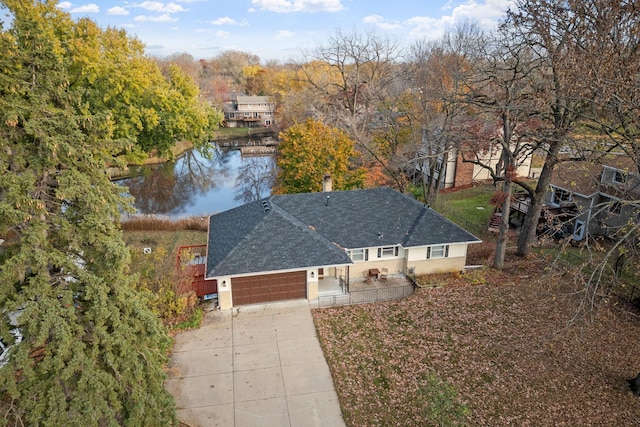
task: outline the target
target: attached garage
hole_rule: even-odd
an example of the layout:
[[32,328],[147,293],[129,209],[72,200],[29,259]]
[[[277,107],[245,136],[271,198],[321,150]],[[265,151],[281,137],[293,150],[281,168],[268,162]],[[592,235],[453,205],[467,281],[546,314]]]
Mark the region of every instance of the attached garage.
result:
[[293,299],[305,299],[307,295],[306,271],[297,271],[293,272],[253,276],[235,277],[232,280],[232,298],[233,306],[286,300]]

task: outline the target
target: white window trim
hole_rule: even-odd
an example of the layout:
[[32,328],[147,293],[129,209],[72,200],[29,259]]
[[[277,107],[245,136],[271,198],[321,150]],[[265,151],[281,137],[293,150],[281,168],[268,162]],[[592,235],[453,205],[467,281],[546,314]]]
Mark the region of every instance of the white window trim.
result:
[[[445,244],[441,245],[436,245],[428,246],[427,249],[427,253],[426,258],[429,259],[433,259],[448,258],[449,256],[449,246],[448,244]],[[442,248],[438,250],[439,253],[441,249],[441,255],[434,255],[434,248]]]
[[[355,249],[350,251],[350,256],[353,262],[365,261],[364,260],[364,249]],[[357,259],[356,257],[357,254]]]
[[[378,254],[377,254],[379,259],[384,258],[395,258],[399,256],[399,245],[395,245],[393,246],[378,247]],[[387,253],[384,252],[386,251]]]
[[[560,187],[558,187],[552,186],[551,198],[550,203],[555,206],[560,206],[562,202],[569,202],[572,200],[572,196],[571,192]],[[564,200],[557,196],[558,193],[564,193],[568,194],[568,196],[566,200]]]

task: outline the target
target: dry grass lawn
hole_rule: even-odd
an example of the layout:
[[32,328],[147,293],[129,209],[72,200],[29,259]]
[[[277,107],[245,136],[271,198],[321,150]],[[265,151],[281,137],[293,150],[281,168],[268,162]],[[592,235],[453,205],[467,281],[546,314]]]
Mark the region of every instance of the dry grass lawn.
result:
[[576,314],[580,294],[573,291],[570,278],[559,271],[548,271],[544,262],[533,259],[526,261],[510,259],[506,271],[478,270],[460,277],[439,278],[444,286],[420,290],[409,299],[375,304],[319,309],[313,311],[318,333],[334,378],[345,420],[349,426],[500,425],[535,426],[621,426],[640,425],[640,399],[629,391],[625,379],[633,377],[640,371],[640,319],[612,301],[605,305],[590,320],[570,321]]

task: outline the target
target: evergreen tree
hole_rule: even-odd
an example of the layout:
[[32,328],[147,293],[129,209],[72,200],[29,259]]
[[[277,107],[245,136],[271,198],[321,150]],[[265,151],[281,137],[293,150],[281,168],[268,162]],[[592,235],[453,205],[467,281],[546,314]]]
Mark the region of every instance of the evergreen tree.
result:
[[82,42],[72,38],[74,23],[51,2],[1,0],[0,4],[10,11],[12,20],[10,29],[0,28],[0,224],[0,236],[5,240],[0,247],[0,305],[3,309],[0,333],[8,339],[8,313],[19,313],[17,322],[24,340],[10,349],[9,362],[0,369],[1,424],[45,426],[163,426],[176,424],[174,401],[163,387],[165,362],[170,341],[162,325],[145,304],[145,296],[135,290],[135,278],[128,274],[129,253],[122,238],[117,219],[128,204],[117,186],[110,182],[104,170],[115,154],[127,148],[123,141],[112,138],[114,125],[107,110],[92,111],[87,87],[72,84],[72,43]]

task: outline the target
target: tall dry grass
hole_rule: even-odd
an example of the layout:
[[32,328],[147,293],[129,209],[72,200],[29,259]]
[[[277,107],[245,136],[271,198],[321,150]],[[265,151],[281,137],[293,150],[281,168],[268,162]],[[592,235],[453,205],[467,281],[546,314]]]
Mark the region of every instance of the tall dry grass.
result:
[[207,231],[208,225],[208,218],[203,216],[201,217],[194,217],[182,218],[174,220],[167,218],[152,216],[139,216],[133,216],[121,221],[121,226],[124,231],[178,231],[182,230],[201,231]]
[[492,239],[488,241],[484,241],[480,243],[468,245],[467,250],[467,264],[483,264],[488,261],[493,257],[495,250],[495,243]]

